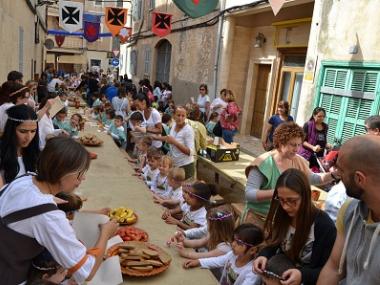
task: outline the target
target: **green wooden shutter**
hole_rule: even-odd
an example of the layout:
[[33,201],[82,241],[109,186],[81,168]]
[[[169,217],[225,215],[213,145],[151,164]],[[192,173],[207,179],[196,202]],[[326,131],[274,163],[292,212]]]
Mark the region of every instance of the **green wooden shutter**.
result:
[[342,104],[342,98],[328,94],[324,93],[322,93],[320,99],[321,97],[321,100],[319,106],[323,107],[326,111],[326,118],[325,122],[328,124],[329,128],[327,137],[329,144],[333,144],[337,136],[338,124],[340,116],[340,111]]
[[324,68],[324,74],[319,96],[318,105],[326,109],[326,122],[329,126],[328,138],[328,142],[332,144],[336,142],[344,142],[353,136],[360,135],[365,133],[364,123],[365,119],[371,115],[379,113],[379,70],[352,69],[342,68],[329,68]]

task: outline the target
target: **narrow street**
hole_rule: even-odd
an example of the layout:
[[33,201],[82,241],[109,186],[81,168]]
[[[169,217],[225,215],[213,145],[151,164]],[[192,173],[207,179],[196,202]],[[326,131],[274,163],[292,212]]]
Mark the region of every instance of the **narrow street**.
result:
[[380,2],[371,0],[19,0],[0,0],[0,7],[0,255],[0,280],[2,285],[80,284],[99,285],[135,284],[308,285],[380,285],[379,262],[380,196],[378,190],[380,163],[380,61],[378,13]]

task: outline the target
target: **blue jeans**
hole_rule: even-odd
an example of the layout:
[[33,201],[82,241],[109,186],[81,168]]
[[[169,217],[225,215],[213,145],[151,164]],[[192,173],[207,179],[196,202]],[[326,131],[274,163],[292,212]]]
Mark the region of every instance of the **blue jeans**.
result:
[[225,142],[227,143],[231,143],[233,142],[233,138],[237,132],[237,130],[232,130],[222,129],[222,136]]

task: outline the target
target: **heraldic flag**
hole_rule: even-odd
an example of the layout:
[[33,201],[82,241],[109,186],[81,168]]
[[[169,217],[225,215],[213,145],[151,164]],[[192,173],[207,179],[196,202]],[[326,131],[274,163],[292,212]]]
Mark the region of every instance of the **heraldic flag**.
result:
[[71,33],[79,30],[83,28],[82,20],[83,18],[83,4],[81,3],[70,1],[59,1],[59,25],[65,30]]
[[61,47],[63,45],[65,38],[65,36],[63,35],[55,35],[55,41],[58,47]]
[[197,18],[205,15],[213,11],[216,7],[219,1],[217,0],[173,0],[177,7],[192,18]]
[[119,36],[120,43],[122,44],[126,43],[130,36],[131,36],[132,32],[132,28],[128,27],[123,27],[119,32],[118,36]]
[[106,8],[105,9],[105,23],[107,27],[113,36],[117,36],[119,33],[120,29],[124,27],[126,23],[127,17],[127,9],[115,8],[108,7]]
[[100,16],[85,13],[83,19],[84,26],[83,27],[84,32],[83,30],[84,37],[88,42],[92,42],[96,41],[99,37],[100,27]]
[[157,12],[152,12],[152,32],[156,35],[160,37],[163,37],[167,35],[171,32],[171,21],[172,15],[170,14],[161,13]]

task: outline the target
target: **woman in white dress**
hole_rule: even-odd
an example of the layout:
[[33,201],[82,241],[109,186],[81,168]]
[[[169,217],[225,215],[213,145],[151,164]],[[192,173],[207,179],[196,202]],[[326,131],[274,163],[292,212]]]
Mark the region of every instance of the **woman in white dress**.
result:
[[32,108],[26,105],[18,105],[12,107],[7,110],[8,118],[5,128],[0,149],[0,187],[13,181],[15,178],[28,172],[35,172],[37,160],[40,152],[39,147],[39,141],[37,115]]
[[77,239],[75,233],[64,212],[58,210],[53,198],[59,192],[71,193],[78,187],[85,178],[85,174],[89,167],[90,161],[87,150],[80,144],[70,138],[62,137],[57,137],[49,140],[40,155],[37,165],[37,174],[19,177],[0,190],[0,216],[2,220],[0,224],[0,279],[2,285],[11,285],[25,282],[33,259],[46,249],[51,254],[55,261],[68,271],[78,284],[92,279],[103,260],[108,239],[116,233],[117,223],[113,221],[100,225],[100,234],[94,248],[88,249]]
[[0,90],[0,133],[4,132],[4,128],[7,121],[7,117],[6,110],[15,105],[27,104],[30,96],[29,88],[17,82],[10,81],[6,81],[8,82],[3,83]]

